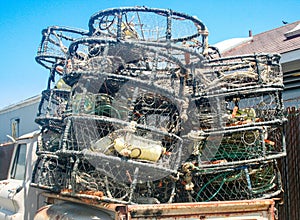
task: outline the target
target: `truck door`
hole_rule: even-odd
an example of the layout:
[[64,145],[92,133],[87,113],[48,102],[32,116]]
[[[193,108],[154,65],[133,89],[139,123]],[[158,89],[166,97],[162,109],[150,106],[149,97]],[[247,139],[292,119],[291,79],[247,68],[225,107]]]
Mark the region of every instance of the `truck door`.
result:
[[15,143],[14,150],[7,179],[0,181],[0,220],[5,219],[5,220],[10,219],[32,219],[31,215],[33,215],[37,208],[37,203],[38,193],[37,189],[32,189],[30,186],[31,177],[34,164],[36,157],[35,153],[36,151],[37,139],[37,135],[31,135],[19,138]]

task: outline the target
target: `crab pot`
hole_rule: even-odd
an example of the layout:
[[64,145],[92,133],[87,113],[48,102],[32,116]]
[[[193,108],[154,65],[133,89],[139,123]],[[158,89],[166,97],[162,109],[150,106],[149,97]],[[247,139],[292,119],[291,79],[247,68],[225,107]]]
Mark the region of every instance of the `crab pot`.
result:
[[204,138],[194,142],[194,152],[190,158],[197,165],[199,169],[206,170],[206,172],[213,172],[216,170],[221,170],[225,168],[232,167],[239,165],[245,164],[278,158],[280,158],[286,155],[286,151],[283,126],[279,124],[270,124],[267,126],[257,126],[240,128],[230,129],[219,131],[205,133]]
[[203,55],[188,47],[181,46],[164,42],[145,42],[119,41],[112,39],[107,39],[92,37],[81,39],[75,41],[70,45],[68,58],[69,62],[65,67],[66,71],[65,77],[71,81],[75,78],[79,81],[84,77],[92,76],[97,78],[102,77],[119,79],[121,81],[135,80],[136,83],[142,83],[146,86],[151,86],[162,89],[178,97],[191,95],[193,88],[193,78],[195,73],[195,69],[201,69],[203,66],[202,61],[205,59]]
[[198,125],[200,129],[208,130],[220,130],[231,127],[235,128],[240,127],[262,125],[277,122],[281,122],[285,120],[283,112],[282,93],[282,89],[272,88],[264,88],[260,89],[255,89],[244,91],[225,93],[214,95],[207,95],[198,97],[194,99],[196,111],[191,111],[199,121]]
[[[126,182],[130,181],[129,174],[133,180],[136,167],[140,169],[138,176],[139,181],[152,180],[167,175],[171,172],[175,172],[181,160],[182,143],[182,139],[174,134],[163,131],[150,126],[139,124],[133,121],[129,123],[124,121],[109,117],[92,115],[68,116],[64,137],[62,141],[62,150],[76,150],[82,152],[85,158],[97,169],[103,172],[113,178]],[[69,147],[70,142],[75,143],[79,147],[74,149]],[[70,141],[71,133],[74,139]]]
[[70,177],[73,165],[72,157],[59,157],[58,155],[50,154],[40,154],[35,165],[33,172],[31,185],[39,188],[49,190],[53,192],[59,192],[64,189],[67,189],[70,184]]
[[66,60],[68,49],[70,43],[77,39],[88,35],[88,31],[74,28],[62,27],[56,26],[52,26],[42,30],[42,39],[39,47],[37,52],[36,61],[41,65],[50,70],[54,68],[59,75],[63,75],[64,69],[63,71],[64,66],[67,62]]
[[234,168],[210,174],[206,174],[194,169],[185,169],[185,172],[182,176],[182,181],[178,181],[176,199],[177,202],[197,202],[220,201],[240,200],[261,199],[269,198],[277,196],[282,192],[282,186],[279,172],[276,161],[272,160],[270,161],[264,161],[257,163],[252,163],[242,166],[237,166]]
[[38,152],[37,152],[39,155],[39,152],[55,152],[60,149],[60,147],[61,133],[55,130],[44,127],[41,131],[40,139],[38,143]]
[[143,41],[156,42],[169,40],[169,41],[177,43],[187,43],[185,44],[193,43],[196,47],[195,42],[199,42],[199,46],[205,47],[207,43],[206,39],[208,34],[208,30],[202,21],[193,16],[171,10],[143,7],[124,7],[122,8],[114,8],[101,11],[91,16],[89,22],[89,30],[91,35],[109,38],[114,38],[120,40]]
[[44,90],[42,93],[42,97],[39,105],[38,110],[37,116],[35,120],[38,124],[44,127],[48,127],[50,129],[57,130],[61,130],[63,126],[63,116],[66,110],[66,108],[70,93],[70,91],[66,90],[50,89],[48,90]]
[[246,90],[252,87],[258,88],[263,87],[274,87],[283,88],[283,76],[280,65],[279,66],[280,55],[276,54],[254,54],[252,55],[247,55],[207,60],[204,63],[204,68],[197,77],[197,81],[199,84],[197,87],[199,92],[204,92],[208,93],[217,91],[224,92]]

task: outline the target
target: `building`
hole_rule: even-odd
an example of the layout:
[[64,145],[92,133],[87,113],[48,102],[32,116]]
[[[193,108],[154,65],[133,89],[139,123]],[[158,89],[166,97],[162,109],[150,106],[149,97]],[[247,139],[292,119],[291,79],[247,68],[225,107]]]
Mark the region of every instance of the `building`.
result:
[[34,131],[39,129],[39,125],[35,123],[35,118],[38,111],[38,108],[41,97],[40,95],[32,97],[18,103],[8,106],[4,108],[0,109],[0,143],[4,143],[12,140],[8,136],[15,138],[27,133]]

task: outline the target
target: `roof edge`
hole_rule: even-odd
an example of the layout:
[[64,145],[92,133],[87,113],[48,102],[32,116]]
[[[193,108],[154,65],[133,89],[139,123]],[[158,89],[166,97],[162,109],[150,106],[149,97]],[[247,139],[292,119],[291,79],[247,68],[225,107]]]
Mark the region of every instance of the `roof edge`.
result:
[[32,97],[31,97],[22,101],[18,102],[14,104],[9,105],[0,109],[0,114],[6,113],[14,110],[19,109],[23,107],[27,106],[31,104],[39,102],[41,98],[41,95],[37,95]]
[[238,47],[236,46],[238,46],[248,42],[252,40],[254,38],[252,37],[246,37],[244,38],[233,38],[222,41],[215,44],[214,46],[218,48],[221,54],[222,53],[232,50],[231,49]]

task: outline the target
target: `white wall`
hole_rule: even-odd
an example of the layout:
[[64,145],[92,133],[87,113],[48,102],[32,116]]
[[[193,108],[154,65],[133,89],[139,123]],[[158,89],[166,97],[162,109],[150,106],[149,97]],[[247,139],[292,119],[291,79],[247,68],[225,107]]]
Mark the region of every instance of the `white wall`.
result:
[[40,95],[21,102],[14,105],[9,106],[0,110],[0,143],[4,143],[10,139],[5,135],[12,135],[11,121],[18,118],[19,120],[19,136],[39,129],[39,126],[34,121],[38,111],[38,107],[40,99]]

